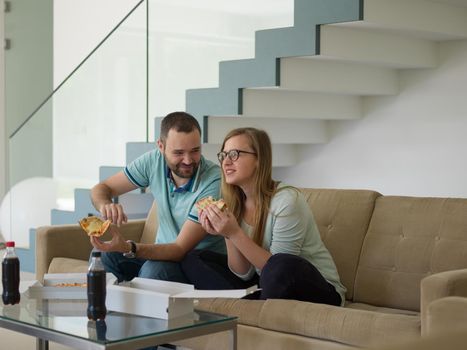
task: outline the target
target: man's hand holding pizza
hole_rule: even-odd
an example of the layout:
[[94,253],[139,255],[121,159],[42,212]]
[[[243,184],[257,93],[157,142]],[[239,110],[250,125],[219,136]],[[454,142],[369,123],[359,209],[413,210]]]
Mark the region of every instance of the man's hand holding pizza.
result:
[[109,241],[102,242],[99,237],[93,236],[90,237],[90,241],[93,247],[103,252],[119,252],[123,253],[131,250],[131,244],[127,242],[115,226],[111,225],[109,228],[109,232],[110,232],[113,238]]
[[[127,252],[131,249],[131,245],[124,238],[115,226],[111,225],[111,220],[106,220],[104,221],[94,216],[84,218],[79,221],[80,225],[90,238],[91,245],[97,249],[104,252]],[[111,241],[102,242],[100,238],[107,230],[111,233],[112,237]]]
[[121,204],[115,203],[107,203],[102,205],[98,208],[98,209],[100,213],[105,220],[110,220],[119,227],[122,223],[126,223],[128,219]]

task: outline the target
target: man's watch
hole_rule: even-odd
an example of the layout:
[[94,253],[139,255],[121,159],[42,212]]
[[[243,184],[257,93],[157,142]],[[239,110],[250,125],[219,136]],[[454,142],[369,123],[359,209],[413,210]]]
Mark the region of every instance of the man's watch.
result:
[[127,243],[130,243],[131,247],[131,250],[128,252],[123,253],[123,256],[127,258],[136,258],[136,243],[134,241],[130,240],[128,240]]

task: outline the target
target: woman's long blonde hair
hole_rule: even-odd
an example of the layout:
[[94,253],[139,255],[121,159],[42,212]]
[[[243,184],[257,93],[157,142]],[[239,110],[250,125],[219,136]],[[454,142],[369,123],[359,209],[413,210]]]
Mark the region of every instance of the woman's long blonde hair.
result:
[[[265,131],[249,127],[247,128],[238,128],[229,132],[224,139],[221,150],[224,150],[225,142],[234,136],[245,135],[248,139],[252,151],[256,153],[257,161],[257,168],[254,174],[254,198],[256,205],[256,210],[254,215],[253,232],[252,240],[261,247],[263,239],[266,220],[269,210],[271,200],[276,190],[278,183],[272,179],[272,148],[270,139],[268,135]],[[223,170],[222,172],[222,182],[221,189],[222,195],[228,207],[236,218],[239,224],[242,220],[245,208],[244,202],[245,196],[241,188],[235,185],[231,185],[226,183]]]

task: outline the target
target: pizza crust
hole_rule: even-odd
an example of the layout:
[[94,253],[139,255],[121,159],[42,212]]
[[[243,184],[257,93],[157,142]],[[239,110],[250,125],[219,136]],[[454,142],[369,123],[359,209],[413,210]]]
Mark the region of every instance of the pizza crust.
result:
[[214,204],[222,211],[227,207],[225,202],[223,199],[215,200],[211,195],[200,200],[195,204],[199,212],[200,211],[204,209],[208,206],[212,204]]
[[99,218],[95,216],[91,216],[83,218],[79,222],[79,223],[82,228],[88,235],[88,236],[92,236],[101,237],[107,230],[110,226],[111,222],[111,220],[106,220],[104,221]]
[[80,283],[76,282],[68,283],[64,282],[62,283],[58,283],[53,285],[53,287],[86,287],[87,285],[87,283]]

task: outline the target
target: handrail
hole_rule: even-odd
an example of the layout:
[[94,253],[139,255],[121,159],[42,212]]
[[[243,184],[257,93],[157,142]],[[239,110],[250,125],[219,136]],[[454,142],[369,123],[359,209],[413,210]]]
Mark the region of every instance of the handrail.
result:
[[147,0],[140,0],[124,17],[96,46],[78,65],[45,99],[21,124],[15,129],[9,137],[9,139],[13,138],[23,127],[24,125],[28,123],[42,106],[46,104],[50,99],[64,84],[74,74],[99,48],[126,20],[141,4]]

